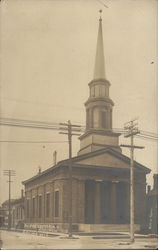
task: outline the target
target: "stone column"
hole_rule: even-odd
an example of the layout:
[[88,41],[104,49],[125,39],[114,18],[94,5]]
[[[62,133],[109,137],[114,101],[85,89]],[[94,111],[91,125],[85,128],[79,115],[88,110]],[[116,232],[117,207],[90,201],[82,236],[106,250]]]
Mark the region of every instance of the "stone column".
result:
[[112,219],[111,221],[114,225],[116,222],[116,183],[114,182],[112,182],[111,193],[111,219]]
[[100,222],[100,212],[101,214],[100,207],[100,201],[101,203],[100,194],[100,190],[101,192],[100,187],[100,182],[96,182],[95,185],[95,221],[94,219],[95,223],[95,224],[99,224]]
[[125,223],[129,223],[130,219],[130,188],[129,183],[124,183],[125,189]]

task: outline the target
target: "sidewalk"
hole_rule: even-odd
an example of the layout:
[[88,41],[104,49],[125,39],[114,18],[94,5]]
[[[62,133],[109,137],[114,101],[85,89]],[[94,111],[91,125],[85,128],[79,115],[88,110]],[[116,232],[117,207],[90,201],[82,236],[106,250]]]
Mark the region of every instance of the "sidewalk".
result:
[[[94,239],[130,239],[130,235],[129,232],[96,232],[91,233],[81,232],[73,232],[73,236],[76,237],[82,237],[89,236],[93,238]],[[58,232],[57,230],[51,231],[32,230],[24,229],[18,229],[12,228],[10,231],[22,233],[26,233],[39,236],[50,237],[56,237],[58,236],[63,237],[67,237],[68,235],[69,234]],[[158,238],[158,235],[146,234],[141,234],[135,233],[135,239],[138,238]],[[8,230],[3,228],[2,230],[8,231]]]
[[129,244],[129,238],[115,238],[116,235],[113,235],[113,238],[109,238],[109,235],[104,236],[103,234],[104,238],[100,238],[97,236],[82,236],[74,235],[74,238],[69,239],[66,234],[52,234],[52,237],[48,237],[41,235],[32,234],[25,231],[24,233],[11,231],[1,231],[2,235],[3,244],[2,249],[8,250],[19,249],[17,250],[28,249],[66,249],[87,249],[85,250],[92,249],[129,249],[156,249],[158,246],[158,239],[151,237],[142,237],[135,238],[135,242],[133,244]]

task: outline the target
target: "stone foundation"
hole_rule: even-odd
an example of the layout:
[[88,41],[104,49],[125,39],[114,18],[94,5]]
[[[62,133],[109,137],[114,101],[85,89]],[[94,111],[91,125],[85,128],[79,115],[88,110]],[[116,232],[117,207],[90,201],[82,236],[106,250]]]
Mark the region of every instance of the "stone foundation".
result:
[[[130,230],[130,225],[128,224],[73,224],[72,227],[72,231],[75,232],[95,233],[104,232],[129,232]],[[68,233],[68,229],[69,225],[68,223],[26,223],[24,227],[25,229],[30,230],[46,232],[57,232]],[[139,232],[140,230],[140,226],[139,224],[135,224],[135,232]]]

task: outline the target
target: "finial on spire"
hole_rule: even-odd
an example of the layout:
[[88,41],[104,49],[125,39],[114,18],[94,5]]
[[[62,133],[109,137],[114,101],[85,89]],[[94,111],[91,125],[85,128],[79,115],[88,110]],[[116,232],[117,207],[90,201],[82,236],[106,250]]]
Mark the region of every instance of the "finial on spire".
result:
[[102,21],[102,15],[101,17],[102,11],[102,9],[99,10],[100,16],[99,22],[100,21]]

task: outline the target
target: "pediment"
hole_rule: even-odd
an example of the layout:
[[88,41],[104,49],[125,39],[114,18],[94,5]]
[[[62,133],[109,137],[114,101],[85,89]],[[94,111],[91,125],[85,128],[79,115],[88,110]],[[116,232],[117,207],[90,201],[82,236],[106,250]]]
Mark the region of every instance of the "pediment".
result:
[[104,152],[104,153],[98,155],[94,155],[90,156],[89,157],[84,159],[78,160],[77,161],[78,164],[88,165],[95,166],[109,167],[116,168],[129,168],[129,163],[124,161],[125,160],[120,159],[114,155],[113,155],[108,152]]

